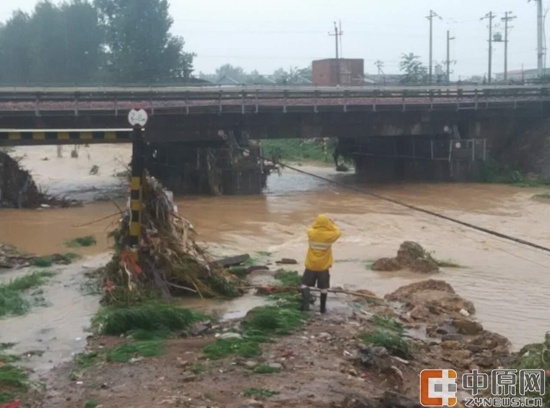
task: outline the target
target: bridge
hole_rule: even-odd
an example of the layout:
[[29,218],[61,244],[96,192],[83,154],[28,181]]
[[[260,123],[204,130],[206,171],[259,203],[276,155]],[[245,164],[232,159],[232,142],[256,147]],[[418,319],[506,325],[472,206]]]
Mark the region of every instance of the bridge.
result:
[[[258,164],[257,151],[247,141],[275,138],[339,138],[339,153],[354,160],[357,172],[367,177],[390,179],[406,177],[443,180],[475,178],[483,161],[501,151],[511,138],[518,138],[538,126],[543,126],[550,109],[549,86],[473,86],[353,87],[223,86],[219,87],[137,86],[128,87],[0,87],[0,146],[93,143],[130,143],[132,139],[127,119],[128,110],[139,107],[148,111],[150,117],[144,133],[145,165],[174,191],[184,191],[203,192],[205,185],[221,184],[225,193],[261,191],[265,181],[262,164]],[[235,169],[235,155],[229,152],[235,145],[251,147],[252,157],[238,159],[243,168]],[[220,168],[220,174],[203,174],[198,168],[213,159],[211,149],[217,149],[215,161]]]
[[[497,118],[537,118],[545,115],[550,105],[550,92],[547,86],[419,87],[261,87],[194,87],[154,86],[150,87],[0,87],[0,145],[74,143],[74,138],[10,138],[9,130],[56,129],[123,129],[128,127],[126,116],[129,110],[136,107],[145,108],[151,117],[146,130],[146,140],[152,142],[218,142],[221,132],[245,131],[251,139],[278,138],[361,137],[384,136],[435,136],[443,134],[445,129],[458,128],[463,137],[479,137],[484,131],[483,127]],[[128,142],[127,138],[112,137],[107,141],[97,136],[89,138],[88,143]]]

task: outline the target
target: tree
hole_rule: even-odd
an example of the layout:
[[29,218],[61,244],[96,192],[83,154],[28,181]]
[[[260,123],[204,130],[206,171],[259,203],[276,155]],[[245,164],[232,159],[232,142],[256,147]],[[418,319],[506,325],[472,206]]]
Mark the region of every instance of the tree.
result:
[[401,81],[401,83],[406,84],[416,84],[425,83],[427,79],[427,68],[419,61],[420,57],[411,53],[407,54],[402,54],[400,65],[400,71],[404,72],[405,76]]
[[30,41],[31,37],[30,28],[30,16],[22,11],[16,11],[8,21],[2,26],[0,26],[0,59],[2,63],[0,66],[0,78],[3,83],[12,84],[24,84],[32,81],[30,73],[31,69]]
[[40,1],[30,15],[17,10],[0,30],[0,51],[2,59],[1,80],[5,83],[15,84],[26,83],[86,83],[94,80],[101,64],[101,54],[102,35],[98,24],[97,13],[91,4],[84,0],[73,0],[58,7],[48,1]]
[[227,77],[240,83],[244,83],[246,80],[246,74],[245,70],[241,67],[237,66],[233,66],[230,64],[225,64],[216,69],[216,76],[218,80],[224,77]]
[[167,0],[95,0],[106,37],[107,53],[107,69],[113,81],[130,83],[137,82],[149,83],[171,81],[183,78],[188,78],[192,71],[192,65],[194,54],[184,52],[184,39],[171,34],[170,30],[173,24],[173,20],[169,13],[169,5]]

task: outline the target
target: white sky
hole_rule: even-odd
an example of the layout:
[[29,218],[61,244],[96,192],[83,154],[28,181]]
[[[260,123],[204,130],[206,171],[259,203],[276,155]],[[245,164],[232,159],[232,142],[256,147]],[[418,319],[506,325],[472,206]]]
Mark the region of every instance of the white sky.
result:
[[[334,56],[334,37],[329,37],[328,32],[333,30],[333,22],[341,19],[343,27],[343,57],[365,59],[365,72],[376,73],[375,60],[384,60],[386,73],[397,73],[400,54],[412,52],[421,56],[424,63],[428,62],[429,26],[426,17],[433,8],[444,20],[434,19],[434,61],[441,62],[446,58],[446,30],[450,28],[452,36],[456,37],[451,46],[451,59],[458,61],[453,68],[455,78],[487,73],[488,43],[488,23],[479,19],[491,11],[497,14],[497,31],[503,32],[503,24],[500,20],[505,11],[513,11],[518,18],[512,22],[509,49],[509,70],[536,67],[536,4],[525,0],[343,0],[336,1],[290,0],[267,1],[263,0],[207,0],[203,1],[171,0],[171,13],[175,20],[173,33],[185,37],[187,50],[198,54],[194,64],[196,72],[212,73],[219,66],[225,63],[242,66],[248,71],[255,69],[266,75],[281,67],[287,68],[291,66],[306,67],[312,60]],[[30,11],[37,0],[0,0],[0,20],[8,19],[15,7]],[[504,43],[495,43],[494,48],[493,73],[504,71]]]

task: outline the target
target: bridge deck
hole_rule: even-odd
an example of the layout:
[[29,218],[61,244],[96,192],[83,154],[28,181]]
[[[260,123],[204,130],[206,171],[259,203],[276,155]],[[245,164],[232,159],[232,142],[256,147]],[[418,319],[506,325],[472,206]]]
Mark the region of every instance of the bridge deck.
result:
[[32,115],[49,115],[110,114],[116,115],[136,107],[148,109],[152,113],[172,114],[251,113],[282,111],[288,112],[407,110],[437,110],[511,108],[528,108],[550,100],[549,88],[544,86],[513,86],[501,87],[491,86],[487,87],[435,87],[431,88],[421,87],[348,88],[332,87],[212,87],[205,88],[189,87],[144,87],[110,88],[94,87],[71,88],[57,87],[0,88],[0,114],[9,116]]

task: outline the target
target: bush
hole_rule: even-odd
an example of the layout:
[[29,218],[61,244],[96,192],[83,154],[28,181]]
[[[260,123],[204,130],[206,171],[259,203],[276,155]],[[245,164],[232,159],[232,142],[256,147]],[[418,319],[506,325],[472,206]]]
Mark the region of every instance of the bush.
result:
[[82,236],[84,237],[79,237],[69,240],[66,244],[67,246],[75,248],[84,247],[89,247],[97,244],[96,237],[92,236]]
[[290,334],[305,324],[303,314],[298,310],[273,306],[264,306],[251,310],[242,324],[246,330],[254,330],[267,333],[280,334]]
[[269,365],[259,365],[254,368],[254,372],[258,374],[269,374],[280,373],[282,369],[270,367]]
[[377,315],[372,316],[370,320],[374,325],[396,332],[400,334],[404,331],[402,324],[398,321],[390,317],[385,316],[377,314]]
[[42,257],[38,258],[35,258],[32,263],[33,266],[36,267],[42,268],[51,267],[53,264],[52,259],[47,257]]
[[0,317],[8,315],[24,315],[31,307],[28,301],[22,297],[22,292],[26,291],[32,288],[40,286],[46,282],[46,278],[56,275],[50,271],[41,271],[15,279],[9,283],[4,285],[0,285]]
[[133,307],[114,309],[108,309],[99,313],[94,320],[94,325],[99,326],[99,330],[102,334],[113,335],[118,335],[125,334],[133,330],[141,330],[152,332],[163,330],[167,330],[172,331],[185,329],[195,322],[201,320],[202,316],[198,315],[187,309],[168,304],[152,302]]
[[398,335],[382,330],[377,330],[377,331],[366,333],[361,335],[361,339],[368,345],[385,347],[392,355],[406,359],[411,359],[411,354],[409,344],[407,341]]
[[294,271],[279,270],[275,274],[275,278],[280,281],[281,286],[288,287],[301,287],[301,278],[298,272]]
[[164,354],[164,343],[160,341],[147,341],[145,342],[140,342],[133,344],[127,344],[121,345],[109,350],[106,355],[108,361],[124,363],[137,356],[150,357],[160,356]]

